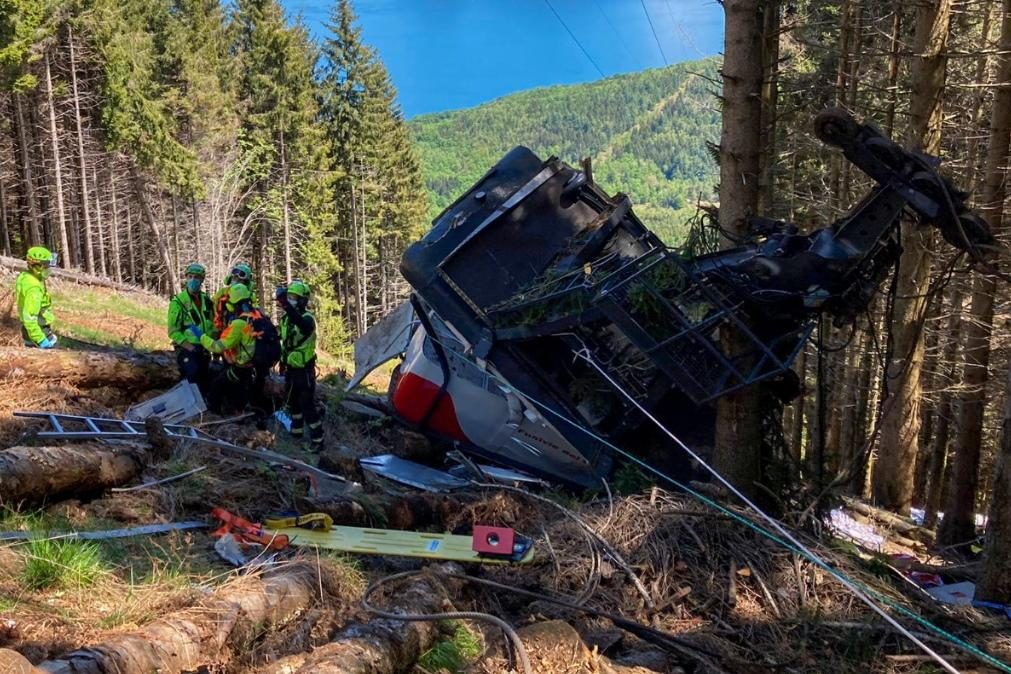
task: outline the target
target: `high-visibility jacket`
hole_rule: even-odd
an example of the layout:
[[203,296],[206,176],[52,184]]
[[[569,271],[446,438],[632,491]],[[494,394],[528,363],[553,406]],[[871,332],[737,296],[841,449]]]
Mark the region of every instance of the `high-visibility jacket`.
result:
[[280,322],[281,354],[281,362],[290,368],[304,368],[316,358],[316,326],[314,316],[308,311],[301,312],[296,308],[286,303],[284,307],[285,313]]
[[18,275],[15,288],[16,304],[19,319],[28,338],[38,346],[46,337],[46,327],[50,330],[55,326],[55,317],[52,311],[52,300],[47,290],[45,282],[29,271],[23,271]]
[[195,337],[187,329],[192,326],[198,326],[203,333],[209,333],[213,331],[213,306],[211,298],[205,292],[201,291],[195,297],[185,289],[170,300],[167,316],[167,333],[173,344],[177,346],[187,342],[198,346],[201,342],[199,338]]
[[202,336],[200,342],[209,352],[222,355],[225,361],[238,367],[251,367],[256,346],[256,342],[251,321],[246,319],[253,317],[248,313],[243,313],[232,321],[222,332],[219,338],[215,339],[206,333]]

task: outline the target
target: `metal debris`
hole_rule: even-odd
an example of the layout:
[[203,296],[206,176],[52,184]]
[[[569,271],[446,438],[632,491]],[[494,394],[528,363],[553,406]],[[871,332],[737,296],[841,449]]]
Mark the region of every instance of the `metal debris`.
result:
[[469,481],[439,470],[391,455],[380,455],[360,459],[360,464],[362,468],[391,480],[426,491],[438,493],[451,491],[469,486]]

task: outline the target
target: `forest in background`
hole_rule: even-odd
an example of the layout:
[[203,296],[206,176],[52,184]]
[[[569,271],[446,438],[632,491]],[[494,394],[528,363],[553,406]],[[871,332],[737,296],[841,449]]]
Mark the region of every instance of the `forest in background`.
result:
[[252,263],[263,300],[276,285],[300,276],[312,284],[326,348],[337,353],[347,348],[347,334],[358,334],[404,294],[397,270],[401,249],[421,232],[428,207],[417,160],[385,66],[361,38],[350,1],[335,2],[326,38],[317,46],[302,23],[288,20],[276,0],[238,0],[225,6],[217,0],[8,0],[0,6],[0,251],[20,256],[30,244],[43,244],[59,251],[60,264],[168,294],[180,288],[180,269],[193,259],[206,264],[214,288],[237,261]]
[[524,144],[544,159],[553,154],[574,165],[583,157],[591,157],[595,181],[611,193],[621,192],[630,195],[637,215],[670,245],[682,244],[698,201],[713,202],[719,173],[710,148],[719,135],[720,113],[714,85],[718,78],[719,59],[711,58],[618,76],[589,83],[536,89],[506,96],[475,108],[420,116],[408,122],[417,144],[423,173],[431,195],[433,217],[465,191],[512,147]]

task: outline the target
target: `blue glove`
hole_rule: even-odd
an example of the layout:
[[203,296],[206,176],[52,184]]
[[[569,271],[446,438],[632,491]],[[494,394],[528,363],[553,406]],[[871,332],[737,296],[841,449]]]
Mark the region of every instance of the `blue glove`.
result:
[[55,347],[57,343],[57,339],[55,335],[48,335],[43,341],[38,344],[39,348],[44,349],[51,349]]
[[199,340],[203,333],[202,329],[198,325],[193,325],[189,327],[188,326],[187,330],[193,337]]

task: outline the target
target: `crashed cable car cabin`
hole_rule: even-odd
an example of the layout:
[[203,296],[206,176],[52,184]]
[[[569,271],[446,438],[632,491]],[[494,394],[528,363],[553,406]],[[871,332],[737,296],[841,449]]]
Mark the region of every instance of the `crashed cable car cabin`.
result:
[[641,406],[689,443],[711,443],[714,401],[730,392],[764,382],[786,397],[797,394],[791,365],[822,312],[846,320],[862,312],[900,253],[899,224],[904,212],[913,214],[922,226],[936,226],[948,242],[981,261],[994,246],[988,226],[965,206],[966,196],[937,173],[938,159],[903,149],[871,126],[860,124],[841,111],[827,110],[815,120],[815,132],[873,180],[874,188],[843,217],[827,227],[803,235],[790,223],[754,218],[754,236],[740,246],[689,258],[665,246],[635,215],[626,195],[609,196],[583,172],[553,157],[544,162],[524,146],[513,149],[436,219],[432,230],[406,250],[400,269],[411,286],[415,321],[390,389],[391,405],[405,422],[453,441],[480,457],[575,486],[598,486],[614,460],[603,439],[634,451],[653,429]]

